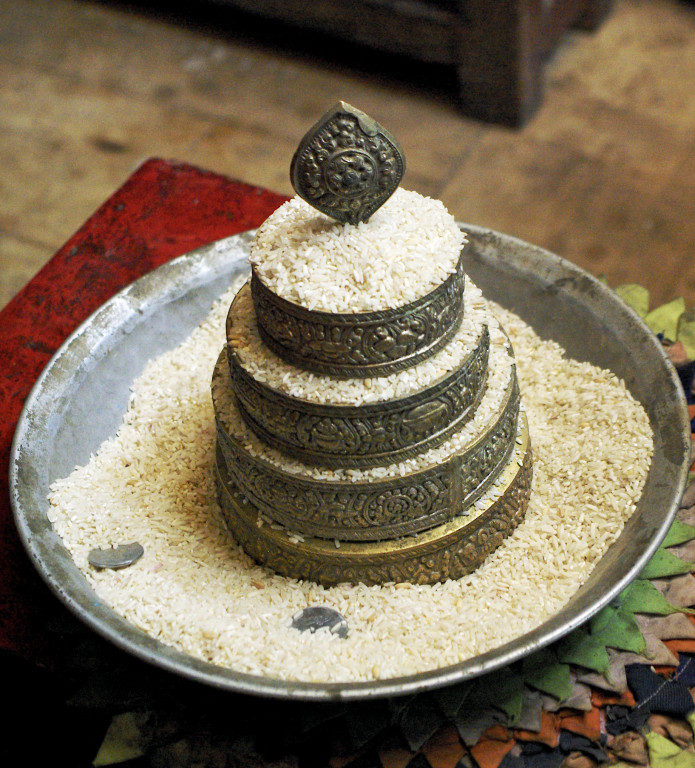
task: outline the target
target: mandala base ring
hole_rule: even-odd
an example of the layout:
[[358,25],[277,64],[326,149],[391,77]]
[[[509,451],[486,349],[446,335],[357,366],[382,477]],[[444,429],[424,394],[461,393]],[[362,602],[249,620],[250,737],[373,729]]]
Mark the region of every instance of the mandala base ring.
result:
[[223,515],[232,534],[248,555],[258,562],[285,576],[313,581],[328,586],[346,582],[371,585],[398,582],[428,584],[460,578],[474,571],[513,531],[524,518],[531,494],[532,456],[527,423],[522,413],[522,426],[518,448],[499,477],[499,496],[488,502],[483,510],[471,509],[470,516],[460,516],[451,521],[414,536],[387,541],[342,543],[318,538],[299,539],[287,530],[265,524],[259,525],[259,510],[239,492],[228,472],[224,458],[219,448],[217,454],[217,474],[218,496]]

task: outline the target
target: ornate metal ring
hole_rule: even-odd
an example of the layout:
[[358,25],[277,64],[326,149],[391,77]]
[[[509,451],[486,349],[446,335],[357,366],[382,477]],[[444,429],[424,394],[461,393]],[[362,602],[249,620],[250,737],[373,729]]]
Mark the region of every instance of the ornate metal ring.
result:
[[217,458],[218,496],[222,510],[233,536],[249,555],[262,564],[285,576],[313,581],[328,587],[343,582],[374,584],[397,582],[428,584],[462,577],[474,571],[512,532],[524,518],[531,493],[532,465],[528,431],[524,417],[521,431],[523,459],[520,466],[516,461],[508,462],[500,476],[502,495],[477,517],[469,522],[464,516],[456,518],[415,537],[393,541],[343,544],[338,548],[331,542],[316,538],[292,542],[284,531],[273,530],[270,526],[257,527],[258,509],[238,491],[219,448]]
[[[217,436],[229,473],[240,490],[269,518],[301,534],[345,541],[360,541],[393,539],[422,531],[452,519],[481,497],[503,469],[515,443],[519,410],[519,391],[514,368],[511,381],[495,418],[486,431],[465,450],[436,465],[400,476],[356,482],[350,480],[328,481],[291,473],[263,459],[252,456],[240,441],[226,431],[217,415]],[[221,356],[214,375],[224,381],[228,374]]]
[[419,454],[442,443],[472,417],[485,389],[490,340],[488,329],[484,327],[476,347],[457,369],[420,392],[391,400],[358,406],[319,404],[284,394],[255,379],[244,369],[230,344],[227,351],[231,379],[240,412],[246,423],[263,442],[295,458],[311,465],[329,467],[366,467],[390,464]]
[[254,271],[250,281],[259,332],[264,343],[283,360],[309,371],[345,378],[383,376],[411,367],[433,355],[447,344],[455,334],[463,317],[465,278],[460,257],[455,271],[445,281],[423,297],[402,307],[374,312],[339,314],[310,310],[288,301],[268,289]]

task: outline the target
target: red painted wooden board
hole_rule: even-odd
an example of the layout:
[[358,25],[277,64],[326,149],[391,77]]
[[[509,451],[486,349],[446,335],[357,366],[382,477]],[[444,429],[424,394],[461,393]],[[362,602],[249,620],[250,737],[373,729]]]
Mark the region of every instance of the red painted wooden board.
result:
[[67,336],[107,299],[139,277],[171,259],[207,243],[257,226],[287,198],[181,163],[153,159],[144,163],[125,184],[102,206],[0,314],[0,538],[0,648],[17,653],[28,660],[51,665],[51,646],[40,619],[48,602],[55,599],[41,581],[24,552],[13,523],[9,500],[8,473],[11,442],[23,403],[40,373]]

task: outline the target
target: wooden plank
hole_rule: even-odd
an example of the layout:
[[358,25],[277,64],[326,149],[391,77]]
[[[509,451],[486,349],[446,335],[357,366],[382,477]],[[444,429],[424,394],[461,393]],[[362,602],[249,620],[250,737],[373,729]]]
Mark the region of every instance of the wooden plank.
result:
[[597,30],[611,12],[614,4],[612,0],[588,0],[584,9],[574,22],[575,28],[591,31]]
[[645,275],[656,296],[679,290],[679,272],[693,255],[690,200],[695,198],[695,170],[689,162],[695,130],[695,8],[668,0],[620,0],[605,25],[594,35],[569,34],[548,66],[546,101],[532,122],[519,134],[467,120],[433,87],[410,88],[384,74],[337,70],[307,54],[271,49],[232,30],[202,32],[92,3],[18,0],[0,5],[3,45],[0,49],[0,227],[9,237],[57,248],[148,153],[172,156],[288,193],[287,165],[298,139],[321,113],[341,97],[370,113],[399,137],[409,161],[404,186],[443,199],[460,218],[515,233],[560,251],[596,271],[610,271],[613,280]]
[[146,102],[133,102],[121,96],[95,92],[86,87],[66,89],[61,81],[43,73],[7,66],[0,61],[0,80],[5,84],[0,91],[0,131],[4,135],[0,147],[0,193],[3,199],[3,221],[5,231],[23,239],[36,240],[57,248],[143,160],[152,155],[170,155],[191,145],[208,127],[205,121]]
[[543,57],[548,56],[568,27],[572,26],[582,15],[587,9],[587,4],[595,4],[596,0],[590,0],[590,3],[585,0],[552,0],[543,3],[541,43]]
[[408,156],[407,186],[435,196],[461,155],[476,138],[482,127],[461,119],[453,106],[373,80],[318,69],[309,63],[218,40],[151,20],[72,2],[40,3],[0,9],[8,43],[0,49],[0,125],[6,136],[0,182],[8,190],[5,222],[20,237],[42,228],[46,242],[59,246],[112,190],[119,185],[138,162],[151,155],[176,157],[252,183],[257,183],[287,194],[291,193],[288,174],[291,157],[303,133],[330,105],[343,98],[368,112],[397,134]]
[[692,104],[695,97],[695,9],[669,2],[651,3],[620,2],[602,29],[594,36],[571,35],[548,69],[546,100],[531,124],[519,135],[496,128],[487,129],[472,152],[466,156],[442,194],[444,201],[460,218],[514,234],[552,250],[595,273],[606,273],[611,284],[638,281],[650,288],[655,304],[683,293],[688,303],[695,303],[695,276],[692,268],[695,185],[695,111]]
[[513,141],[502,132],[486,135],[444,192],[442,200],[459,218],[511,234],[544,247],[576,263],[594,274],[605,274],[612,286],[627,282],[638,282],[649,287],[656,303],[662,302],[680,291],[691,304],[695,299],[694,287],[683,284],[680,271],[690,248],[683,230],[692,235],[692,225],[679,223],[680,217],[673,205],[665,205],[659,191],[670,176],[658,175],[656,158],[651,168],[634,163],[630,169],[625,168],[626,155],[605,158],[599,153],[591,155],[570,141],[558,142],[538,136],[529,136]]

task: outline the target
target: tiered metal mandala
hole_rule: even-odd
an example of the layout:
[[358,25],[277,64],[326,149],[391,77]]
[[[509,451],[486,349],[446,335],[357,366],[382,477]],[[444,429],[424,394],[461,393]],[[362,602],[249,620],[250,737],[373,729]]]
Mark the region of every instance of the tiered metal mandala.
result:
[[[281,574],[330,585],[342,582],[384,583],[405,581],[422,584],[458,578],[475,570],[523,519],[530,495],[532,468],[530,443],[513,364],[501,396],[489,413],[479,411],[490,382],[490,331],[485,325],[456,369],[404,397],[362,405],[317,402],[288,395],[247,370],[237,353],[232,332],[239,301],[231,305],[227,326],[227,347],[221,354],[212,379],[217,423],[217,471],[220,503],[233,535],[251,557]],[[255,273],[243,292],[251,291],[259,336],[270,351],[287,363],[325,377],[362,378],[384,376],[419,365],[450,345],[464,318],[465,283],[460,261],[456,272],[426,296],[395,310],[344,315],[310,311],[275,295]],[[375,122],[341,101],[304,138],[292,163],[292,181],[299,195],[343,223],[365,221],[395,191],[405,166],[398,143]],[[463,432],[481,414],[477,428]]]

